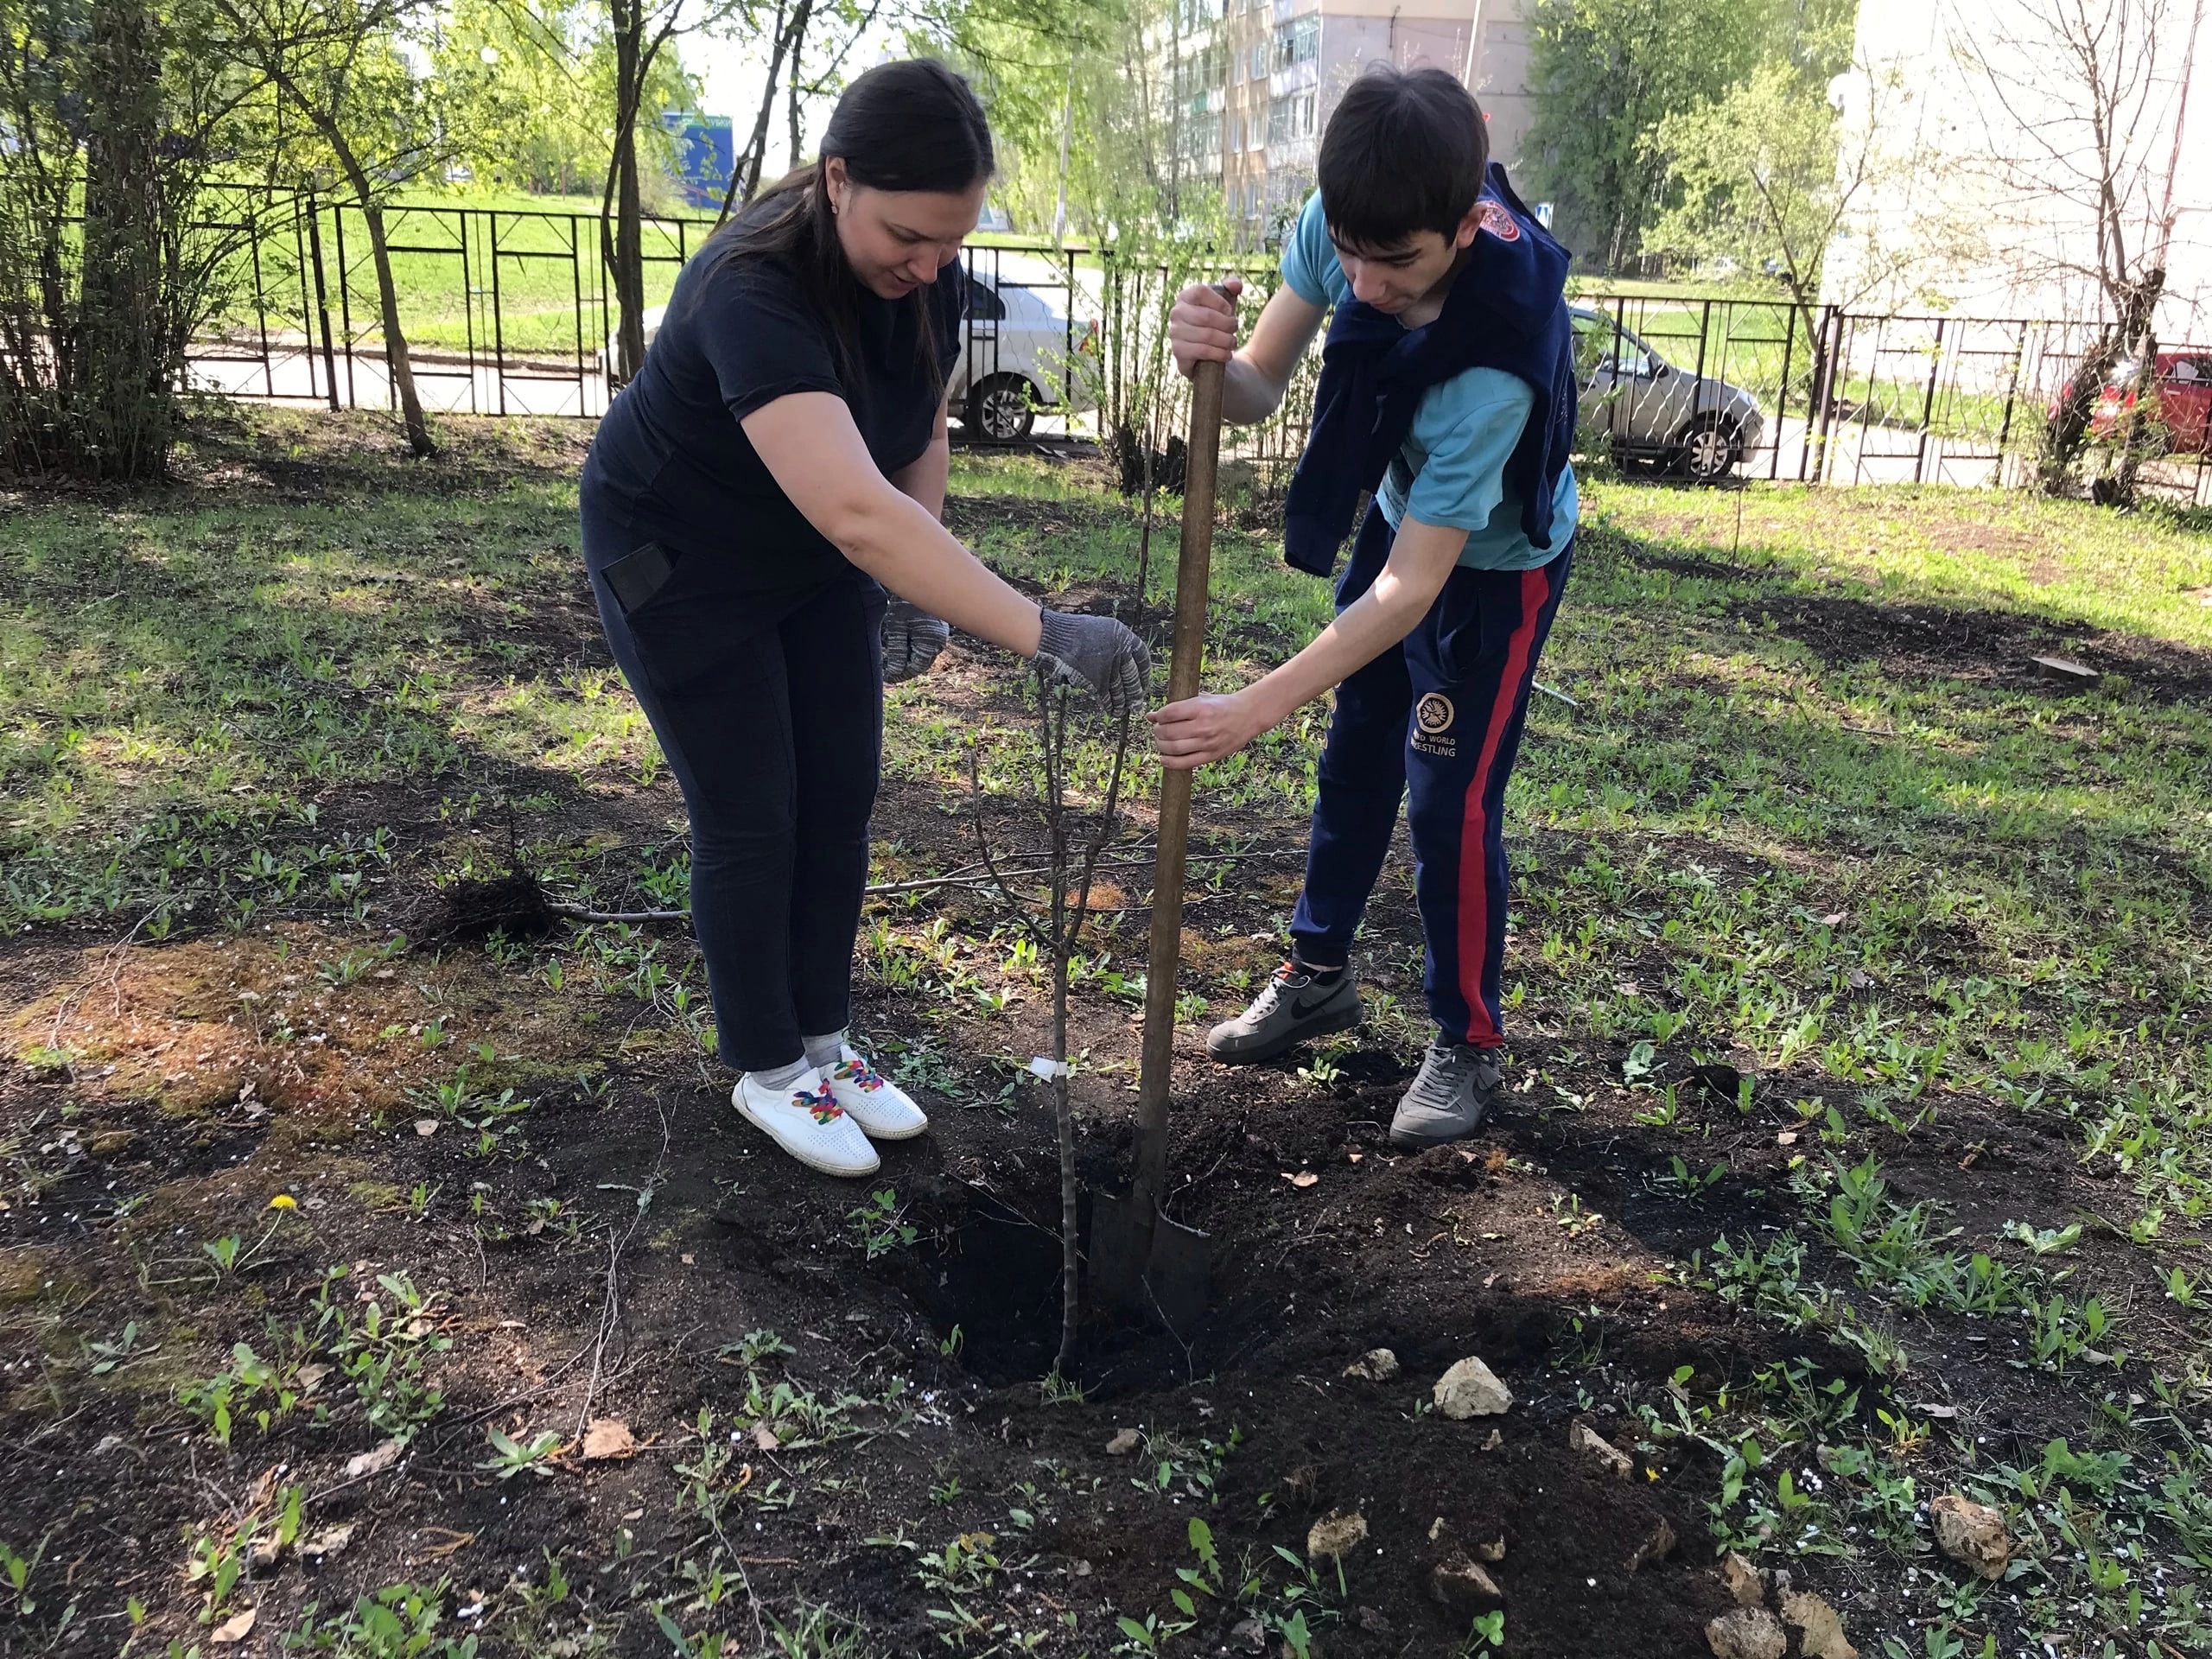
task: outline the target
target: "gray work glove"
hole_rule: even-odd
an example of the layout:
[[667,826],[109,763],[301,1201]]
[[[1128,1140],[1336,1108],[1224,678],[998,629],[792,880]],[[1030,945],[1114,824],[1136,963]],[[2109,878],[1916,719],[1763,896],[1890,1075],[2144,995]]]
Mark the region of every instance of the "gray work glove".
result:
[[927,671],[949,641],[949,625],[905,600],[893,596],[889,599],[882,624],[881,647],[884,681],[887,685],[910,679]]
[[1041,613],[1040,645],[1032,664],[1062,680],[1083,683],[1099,696],[1110,713],[1118,717],[1145,708],[1150,653],[1141,639],[1120,621],[1109,617],[1046,610]]

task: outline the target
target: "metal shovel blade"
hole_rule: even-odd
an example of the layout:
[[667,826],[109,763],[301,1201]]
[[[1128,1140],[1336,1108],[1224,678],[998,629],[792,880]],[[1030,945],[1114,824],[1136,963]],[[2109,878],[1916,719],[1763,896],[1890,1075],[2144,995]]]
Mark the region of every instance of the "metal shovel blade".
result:
[[1175,1222],[1153,1208],[1148,1214],[1141,1197],[1134,1192],[1118,1197],[1101,1194],[1094,1200],[1090,1282],[1101,1301],[1132,1314],[1156,1316],[1182,1339],[1192,1338],[1201,1325],[1207,1305],[1211,1240],[1208,1235]]

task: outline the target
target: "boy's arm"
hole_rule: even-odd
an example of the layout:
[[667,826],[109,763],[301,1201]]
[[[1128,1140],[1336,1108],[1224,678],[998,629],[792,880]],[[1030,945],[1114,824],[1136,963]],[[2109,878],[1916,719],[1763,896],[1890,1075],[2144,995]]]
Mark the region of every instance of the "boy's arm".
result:
[[1152,711],[1155,743],[1166,766],[1178,769],[1193,768],[1233,753],[1404,639],[1427,613],[1454,568],[1466,540],[1467,531],[1428,524],[1408,516],[1396,533],[1385,568],[1368,590],[1290,660],[1243,690],[1224,696],[1203,695]]
[[1241,278],[1230,277],[1218,288],[1193,283],[1181,291],[1170,314],[1169,335],[1179,370],[1188,377],[1200,360],[1224,362],[1224,418],[1233,424],[1250,423],[1267,418],[1278,406],[1297,365],[1327,313],[1284,284],[1268,299],[1255,325],[1249,340],[1240,350],[1236,344],[1236,299],[1242,289]]

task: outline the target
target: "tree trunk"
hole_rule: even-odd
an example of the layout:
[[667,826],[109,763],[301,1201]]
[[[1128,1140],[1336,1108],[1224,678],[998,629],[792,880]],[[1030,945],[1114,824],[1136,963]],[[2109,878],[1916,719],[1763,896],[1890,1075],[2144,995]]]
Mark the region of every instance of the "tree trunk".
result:
[[422,459],[437,453],[413,378],[411,359],[403,327],[384,220],[373,183],[334,113],[310,102],[283,67],[271,65],[271,73],[291,100],[307,116],[331,150],[354,194],[364,218],[370,241],[388,372],[400,405],[404,428],[412,453]]
[[793,21],[786,78],[788,137],[787,170],[796,170],[803,164],[802,101],[803,92],[802,77],[804,36],[810,17],[812,0],[800,0]]
[[[1832,309],[1821,313],[1815,319],[1810,344],[1809,385],[1807,414],[1807,442],[1811,449],[1808,481],[1815,484],[1825,482],[1830,428],[1834,412],[1833,409],[1834,357],[1840,351],[1843,326],[1840,314]],[[1831,344],[1832,324],[1835,340]]]
[[761,99],[747,145],[734,156],[731,178],[716,225],[727,219],[735,202],[750,200],[756,193],[786,43],[785,6],[779,0],[771,33],[772,54]]
[[404,427],[412,454],[425,459],[437,453],[412,374],[410,354],[402,326],[382,210],[369,190],[367,179],[362,175],[354,184],[367,231],[377,282],[388,371],[399,401]]
[[2141,365],[2137,391],[2122,413],[2117,435],[2117,456],[2113,467],[2093,491],[2093,498],[2101,504],[2126,507],[2135,505],[2139,468],[2156,441],[2145,418],[2142,402],[2146,389],[2155,397],[2157,347],[2153,315],[2164,287],[2166,273],[2160,268],[2151,270],[2130,295],[2122,340],[2122,354]]
[[[2045,494],[2070,495],[2076,486],[2078,465],[2088,445],[2096,404],[2113,367],[2133,346],[2151,339],[2151,318],[2163,289],[2164,272],[2159,270],[2122,296],[2114,323],[2100,336],[2065,386],[2045,431],[2037,463],[2037,486]],[[2132,429],[2123,433],[2123,456],[2117,472],[2094,486],[2099,499],[2124,505],[2132,500],[2136,469],[2127,453],[2134,448]]]
[[79,327],[67,396],[74,463],[91,476],[128,481],[162,476],[175,429],[176,390],[164,290],[165,203],[159,153],[162,113],[157,29],[143,0],[99,0],[92,11],[86,111],[87,133]]
[[613,206],[613,245],[606,246],[607,223],[602,216],[602,252],[607,257],[617,308],[617,379],[625,385],[636,375],[645,355],[641,213],[636,148],[636,129],[648,63],[643,41],[645,17],[641,0],[613,0],[611,10],[616,59],[617,108],[608,183]]
[[616,163],[617,171],[614,277],[618,311],[620,377],[626,385],[640,369],[645,354],[641,207],[633,115],[632,122],[617,138]]
[[420,459],[436,454],[412,373],[410,354],[402,326],[384,218],[371,180],[334,120],[318,117],[315,121],[346,177],[363,215],[371,248],[388,372],[400,405],[404,428],[412,453]]

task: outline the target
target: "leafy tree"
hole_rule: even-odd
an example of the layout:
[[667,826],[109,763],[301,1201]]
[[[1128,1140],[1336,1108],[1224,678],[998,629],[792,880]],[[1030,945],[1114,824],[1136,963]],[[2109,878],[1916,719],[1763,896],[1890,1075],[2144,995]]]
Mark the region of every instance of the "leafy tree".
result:
[[[469,89],[468,104],[450,112],[461,155],[477,178],[534,192],[574,194],[603,188],[611,155],[609,113],[615,108],[614,57],[604,8],[586,0],[455,0],[438,35],[433,58],[448,85]],[[696,105],[699,89],[672,52],[656,59],[640,102],[639,143],[653,162],[667,146],[659,117]],[[652,201],[654,167],[641,169],[641,195]]]
[[804,163],[803,117],[809,105],[842,92],[855,48],[883,14],[884,0],[776,0],[772,10],[760,0],[743,0],[723,26],[730,31],[749,35],[764,43],[768,54],[760,99],[744,144],[737,149],[732,177],[721,210],[725,218],[739,202],[751,200],[760,188],[778,99],[785,104],[787,167],[795,169]]
[[304,177],[329,168],[342,180],[365,221],[376,281],[385,353],[411,450],[427,457],[435,448],[415,384],[390,255],[384,206],[398,189],[421,179],[439,177],[458,150],[450,111],[467,103],[467,93],[436,74],[419,74],[410,50],[423,46],[437,17],[433,0],[208,0],[221,26],[219,47],[245,69],[266,79],[282,112],[298,117],[306,130],[277,141],[283,165]]
[[[780,86],[787,99],[791,148],[796,159],[805,99],[814,92],[837,86],[839,72],[855,40],[876,15],[876,0],[777,0],[772,14],[762,0],[607,0],[607,31],[613,54],[613,119],[602,219],[602,251],[617,302],[618,375],[626,380],[643,359],[644,284],[640,214],[641,119],[650,86],[680,35],[695,32],[744,32],[767,38],[771,56],[762,101],[746,147],[739,154],[722,213],[759,188],[768,134]],[[828,61],[810,84],[803,78],[803,60],[810,30]],[[764,14],[772,19],[765,31],[760,27]]]
[[231,255],[255,233],[256,202],[244,188],[232,191],[222,219],[231,230],[194,229],[194,216],[219,163],[240,182],[264,148],[244,105],[255,86],[205,49],[207,13],[196,0],[0,0],[0,462],[20,473],[60,470],[118,480],[160,475],[177,429],[185,346],[217,302]]
[[1218,204],[1208,191],[1204,202],[1183,188],[1172,100],[1160,100],[1160,48],[1178,51],[1179,22],[1170,0],[936,0],[921,12],[909,41],[912,49],[942,53],[972,79],[988,108],[999,150],[998,195],[1019,223],[1103,240],[1218,221]]
[[1913,213],[1910,225],[1870,245],[1840,275],[1824,270],[1826,252],[1836,237],[1908,175],[1924,178],[1944,164],[1923,148],[1894,144],[1886,134],[1884,111],[1894,99],[1894,76],[1861,72],[1851,86],[1869,107],[1846,114],[1844,96],[1784,56],[1765,60],[1743,82],[1662,120],[1654,142],[1669,160],[1670,204],[1644,236],[1643,246],[1708,260],[1727,259],[1744,272],[1768,274],[1802,308],[1826,301],[1847,308],[1970,252],[1970,227],[1952,214]]
[[1530,73],[1535,115],[1525,151],[1536,156],[1532,192],[1555,202],[1561,238],[1591,262],[1617,270],[1640,250],[1643,232],[1659,215],[1671,168],[1657,133],[1666,117],[1719,95],[1747,74],[1774,32],[1800,9],[1781,10],[1773,0],[1535,0],[1528,14],[1531,34]]

